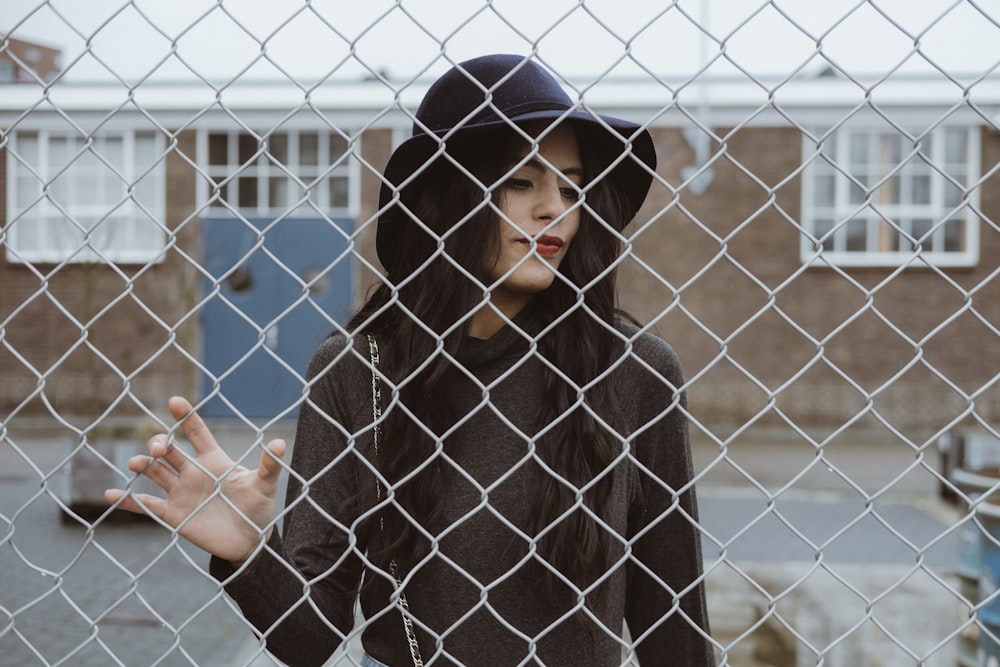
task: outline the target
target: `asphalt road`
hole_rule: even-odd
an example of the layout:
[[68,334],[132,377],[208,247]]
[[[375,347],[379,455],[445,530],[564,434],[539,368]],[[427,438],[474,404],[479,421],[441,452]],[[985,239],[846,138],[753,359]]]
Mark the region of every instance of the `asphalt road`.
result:
[[[65,519],[57,499],[64,489],[58,475],[48,477],[60,465],[60,446],[18,440],[18,451],[0,440],[0,445],[0,499],[0,663],[10,666],[56,664],[102,667],[109,665],[244,665],[251,635],[243,620],[206,573],[208,557],[150,521],[122,523],[101,522],[94,527]],[[696,442],[701,518],[707,533],[704,543],[706,565],[716,566],[708,580],[711,607],[721,607],[715,629],[723,636],[733,587],[724,580],[723,571],[774,566],[779,571],[808,571],[818,562],[835,570],[859,565],[885,570],[891,586],[899,586],[897,573],[918,571],[950,576],[957,560],[960,513],[936,499],[936,480],[911,450],[831,449],[818,458],[815,448],[777,443],[744,443],[721,452],[717,443]]]

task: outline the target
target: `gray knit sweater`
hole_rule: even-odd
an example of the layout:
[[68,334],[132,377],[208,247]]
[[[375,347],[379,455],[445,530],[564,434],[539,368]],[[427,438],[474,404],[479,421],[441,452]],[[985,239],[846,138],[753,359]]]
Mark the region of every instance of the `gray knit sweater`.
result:
[[[460,360],[489,389],[488,395],[472,380],[456,383],[451,401],[468,419],[448,438],[445,451],[458,473],[451,475],[436,554],[405,583],[405,593],[416,622],[422,656],[427,665],[507,666],[544,664],[549,666],[620,665],[626,645],[620,637],[625,619],[641,665],[702,666],[714,664],[702,585],[700,544],[686,418],[677,406],[683,404],[681,368],[673,350],[659,338],[622,325],[631,342],[628,358],[613,372],[612,381],[624,414],[621,430],[630,452],[615,468],[610,525],[621,538],[623,561],[609,576],[606,595],[592,612],[569,614],[547,587],[518,572],[509,551],[515,529],[527,527],[532,477],[524,463],[529,443],[522,434],[535,431],[531,418],[542,393],[543,364],[536,356],[519,363],[528,348],[517,332],[507,326],[488,341],[467,339]],[[289,665],[321,665],[352,630],[363,561],[352,527],[365,510],[362,489],[373,488],[371,369],[366,338],[335,335],[321,345],[310,366],[311,391],[299,417],[281,537],[275,532],[266,549],[239,571],[217,558],[210,568],[256,628],[267,638],[267,649]],[[362,638],[366,653],[392,667],[412,665],[398,608],[387,603],[392,589],[386,574],[369,568],[360,601],[367,623]],[[383,446],[394,446],[388,435]]]

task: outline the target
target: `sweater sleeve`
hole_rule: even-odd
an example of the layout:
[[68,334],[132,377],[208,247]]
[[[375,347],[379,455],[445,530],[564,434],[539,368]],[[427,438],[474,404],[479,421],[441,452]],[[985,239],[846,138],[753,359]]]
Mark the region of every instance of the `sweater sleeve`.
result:
[[684,383],[679,361],[671,346],[647,333],[634,340],[634,361],[639,367],[633,375],[636,411],[632,445],[638,468],[639,492],[629,517],[628,536],[631,544],[626,605],[626,620],[640,663],[644,665],[667,664],[683,667],[703,667],[716,664],[710,637],[703,582],[701,545],[686,413],[686,398],[681,388]]
[[363,431],[372,418],[361,419],[361,396],[366,390],[370,409],[370,373],[366,385],[364,364],[352,351],[346,338],[336,335],[322,344],[311,362],[307,376],[311,384],[308,398],[300,408],[285,502],[282,537],[275,533],[258,555],[236,571],[229,562],[213,557],[210,569],[265,640],[268,650],[291,667],[323,664],[353,628],[354,608],[361,575],[361,563],[357,547],[352,544],[351,524],[358,518],[358,483],[360,455],[354,421],[363,421]]

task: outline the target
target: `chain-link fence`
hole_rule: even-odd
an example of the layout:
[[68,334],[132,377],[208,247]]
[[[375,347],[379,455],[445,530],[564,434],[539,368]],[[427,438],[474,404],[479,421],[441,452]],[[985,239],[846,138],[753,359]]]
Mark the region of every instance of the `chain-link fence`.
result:
[[[665,411],[683,410],[690,427],[704,567],[712,640],[721,665],[995,665],[1000,658],[1000,513],[988,502],[1000,479],[1000,5],[970,0],[926,2],[641,1],[489,2],[71,2],[13,0],[0,15],[0,465],[0,663],[14,665],[276,665],[209,569],[207,557],[172,530],[108,507],[102,492],[111,487],[158,491],[126,467],[152,433],[180,429],[164,409],[171,394],[190,395],[230,455],[253,468],[266,441],[281,435],[294,447],[296,414],[311,401],[305,366],[324,337],[342,329],[382,272],[374,247],[383,167],[408,132],[429,82],[453,64],[490,51],[528,55],[555,74],[580,109],[626,118],[651,131],[659,163],[652,188],[635,221],[624,230],[618,270],[621,307],[678,351],[687,378],[681,387],[663,386]],[[366,620],[360,618],[332,662],[355,664]],[[626,628],[621,661],[637,659]],[[487,407],[493,386],[477,385]]]

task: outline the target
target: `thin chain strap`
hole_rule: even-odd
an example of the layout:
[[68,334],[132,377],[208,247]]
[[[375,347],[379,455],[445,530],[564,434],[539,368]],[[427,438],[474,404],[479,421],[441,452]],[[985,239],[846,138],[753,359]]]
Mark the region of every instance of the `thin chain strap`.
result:
[[[367,334],[372,368],[372,401],[373,423],[373,444],[376,461],[379,460],[381,449],[381,384],[377,369],[380,360],[377,343],[373,335]],[[424,667],[420,652],[412,621],[409,614],[409,607],[405,594],[401,593],[399,597],[399,602],[403,624],[413,663],[415,667]],[[398,574],[397,562],[393,558],[389,565],[389,570],[397,588],[403,586]],[[380,481],[376,475],[376,497],[379,503],[382,498],[382,489]],[[379,519],[380,531],[384,530],[384,522],[380,512]]]

